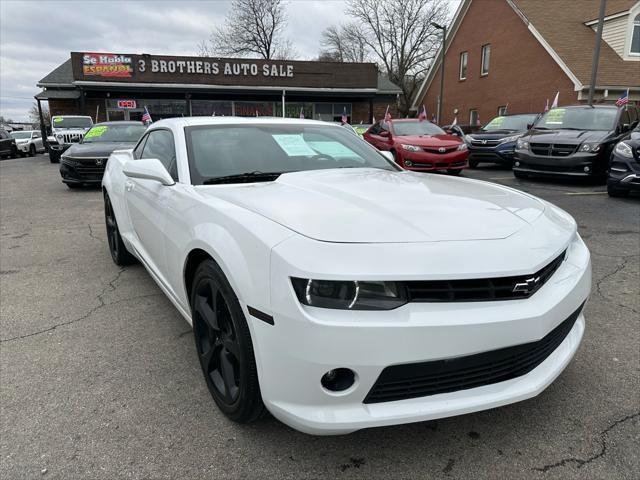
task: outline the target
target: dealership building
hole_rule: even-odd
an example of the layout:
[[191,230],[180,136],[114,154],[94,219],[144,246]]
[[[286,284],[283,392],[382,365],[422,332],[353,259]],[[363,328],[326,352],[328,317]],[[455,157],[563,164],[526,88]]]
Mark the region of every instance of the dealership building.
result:
[[119,120],[140,120],[146,106],[153,120],[183,116],[281,116],[299,118],[302,111],[304,117],[328,121],[340,121],[344,112],[351,124],[366,123],[383,116],[388,104],[391,111],[395,111],[401,89],[379,73],[374,63],[350,63],[190,57],[82,52],[72,52],[70,58],[39,81],[37,85],[43,90],[35,96],[39,106],[46,99],[51,115],[90,115],[95,122]]

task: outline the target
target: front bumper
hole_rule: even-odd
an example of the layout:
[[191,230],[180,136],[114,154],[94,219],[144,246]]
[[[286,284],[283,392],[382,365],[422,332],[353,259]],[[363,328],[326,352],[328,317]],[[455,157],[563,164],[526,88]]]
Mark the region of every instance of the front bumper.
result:
[[49,150],[60,154],[64,153],[71,145],[69,144],[49,143],[48,146]]
[[577,152],[565,157],[557,157],[537,155],[528,150],[521,149],[515,151],[513,170],[525,173],[536,174],[548,176],[587,177],[601,176],[606,171],[606,163],[602,157],[602,152],[597,153]]
[[448,153],[440,154],[425,152],[415,152],[399,149],[397,152],[399,162],[406,170],[421,171],[430,171],[448,169],[462,169],[468,167],[467,156],[467,151],[456,151]]
[[106,160],[100,166],[96,165],[94,159],[90,159],[86,161],[70,161],[64,158],[62,158],[60,165],[60,172],[63,183],[78,184],[100,184],[102,180],[106,165]]
[[[273,415],[294,428],[310,434],[342,434],[365,428],[422,421],[468,413],[520,401],[538,395],[564,370],[578,348],[585,328],[584,317],[581,313],[566,338],[546,359],[530,372],[514,379],[470,389],[416,398],[378,403],[364,403],[365,399],[385,367],[472,355],[540,340],[577,310],[588,298],[591,286],[591,271],[589,251],[578,236],[569,245],[566,259],[547,283],[529,299],[486,302],[436,303],[411,303],[391,311],[343,311],[300,306],[288,277],[301,275],[279,255],[282,244],[274,249],[271,280],[274,326],[252,322],[263,401]],[[356,383],[345,392],[331,393],[321,386],[320,379],[326,372],[336,368],[350,368],[356,373]],[[404,244],[399,247],[416,254],[425,246]]]
[[472,160],[480,162],[489,162],[498,163],[511,166],[515,153],[514,149],[515,147],[515,142],[512,143],[489,147],[480,147],[482,146],[469,145],[468,149],[469,155],[469,160]]
[[30,149],[30,144],[28,143],[16,143],[17,150],[23,153],[28,153]]
[[640,164],[635,159],[622,157],[614,153],[611,159],[611,164],[609,168],[607,183],[615,186],[633,191],[640,191]]

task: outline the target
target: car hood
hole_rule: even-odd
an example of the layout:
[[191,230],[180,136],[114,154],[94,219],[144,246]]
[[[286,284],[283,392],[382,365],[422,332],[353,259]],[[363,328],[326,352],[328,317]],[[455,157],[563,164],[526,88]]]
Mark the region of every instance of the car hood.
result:
[[401,144],[408,144],[412,145],[438,148],[439,147],[446,147],[458,145],[463,142],[459,137],[452,135],[444,134],[432,135],[434,136],[428,135],[402,136],[394,136],[394,142]]
[[135,142],[99,142],[95,143],[80,143],[72,145],[65,153],[65,156],[88,157],[108,157],[114,150],[125,149],[129,149],[135,147]]
[[534,143],[539,142],[539,143],[574,144],[585,142],[600,142],[606,140],[612,132],[605,131],[592,131],[588,130],[584,131],[578,130],[532,130],[529,134],[529,141]]
[[516,135],[522,135],[527,131],[503,130],[494,130],[485,132],[479,131],[468,135],[475,139],[495,140]]
[[330,169],[283,174],[275,182],[195,187],[202,195],[224,200],[268,218],[300,234],[320,241],[352,243],[395,243],[499,239],[508,237],[531,223],[545,211],[541,201],[511,189],[486,182],[410,172],[394,172],[377,169],[364,168],[360,169]]

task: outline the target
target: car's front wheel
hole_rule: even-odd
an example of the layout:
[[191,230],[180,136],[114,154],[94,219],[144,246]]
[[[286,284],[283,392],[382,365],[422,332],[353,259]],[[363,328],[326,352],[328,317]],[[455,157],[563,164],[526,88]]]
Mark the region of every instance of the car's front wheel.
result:
[[610,183],[608,184],[607,185],[607,192],[610,197],[627,197],[630,193],[628,189],[621,188]]
[[225,276],[216,263],[211,260],[205,260],[198,267],[194,277],[191,293],[191,304],[194,334],[197,352],[209,391],[220,410],[231,420],[241,423],[251,422],[259,418],[266,411],[261,396],[251,336],[244,314],[236,296]]
[[60,154],[51,150],[50,149],[49,154],[50,163],[59,163],[60,159]]
[[[120,266],[125,266],[136,262],[136,258],[127,250],[121,237],[118,227],[114,211],[108,195],[105,193],[104,197],[105,213],[105,220],[108,244],[113,261]],[[66,184],[69,186],[72,184]]]
[[31,144],[29,150],[29,156],[32,157],[36,155],[36,150],[35,145]]
[[520,179],[524,179],[528,178],[528,174],[517,170],[513,170],[513,173],[515,177]]

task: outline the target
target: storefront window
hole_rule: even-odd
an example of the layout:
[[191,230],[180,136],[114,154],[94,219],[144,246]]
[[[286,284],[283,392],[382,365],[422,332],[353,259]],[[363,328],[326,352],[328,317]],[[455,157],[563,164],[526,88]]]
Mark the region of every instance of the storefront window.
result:
[[165,117],[166,118],[188,116],[186,100],[143,99],[138,101],[138,106],[142,108],[146,106],[154,122]]
[[[313,119],[313,103],[285,103],[285,118],[299,118],[302,109],[305,119]],[[280,111],[277,116],[281,116],[281,102],[280,105]]]
[[351,120],[352,107],[350,103],[315,103],[315,116],[312,118],[319,120],[333,122],[340,122],[344,112],[346,112],[348,121],[350,124]]
[[217,116],[229,116],[233,115],[232,102],[230,101],[220,101],[198,100],[191,100],[191,115],[196,116],[211,116],[215,114]]
[[235,116],[245,117],[258,116],[274,116],[275,111],[273,102],[239,102],[234,102]]

